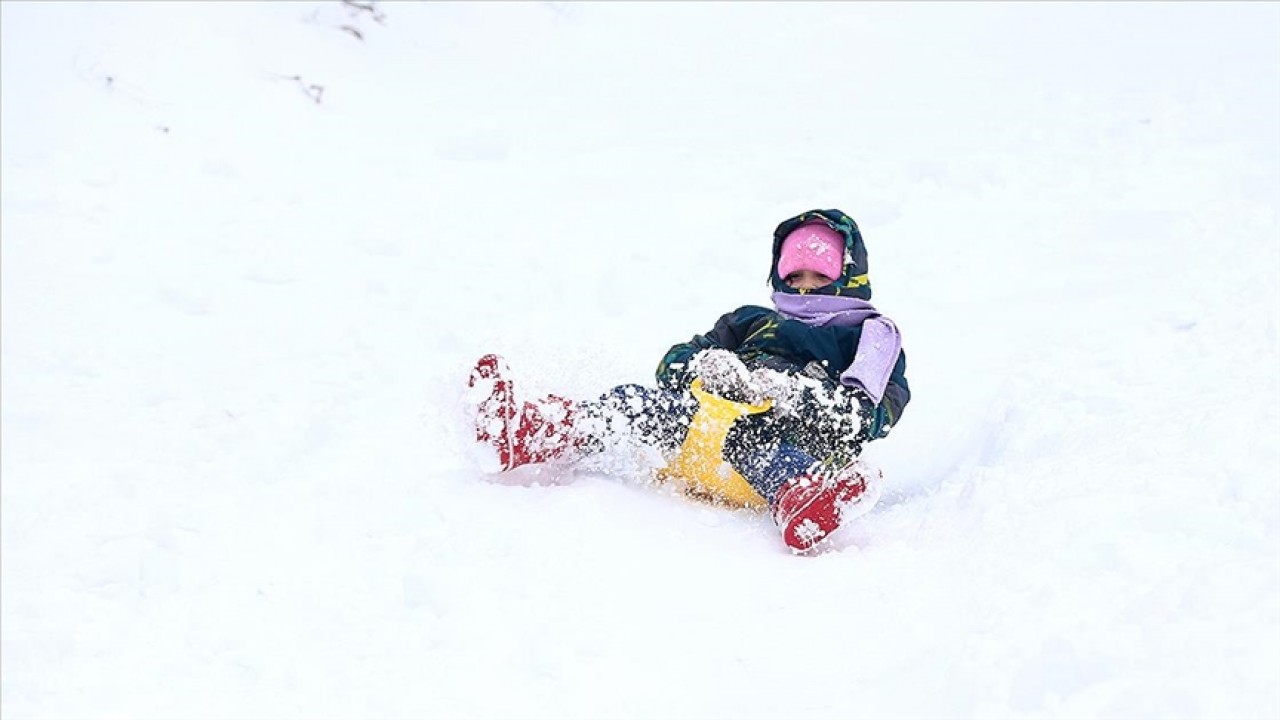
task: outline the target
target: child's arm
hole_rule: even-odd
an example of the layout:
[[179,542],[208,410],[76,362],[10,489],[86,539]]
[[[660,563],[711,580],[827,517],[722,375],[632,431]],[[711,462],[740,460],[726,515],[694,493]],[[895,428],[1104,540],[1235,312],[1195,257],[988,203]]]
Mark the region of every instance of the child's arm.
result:
[[704,334],[694,336],[690,341],[672,346],[661,360],[655,374],[659,385],[671,389],[677,389],[687,386],[691,379],[688,374],[688,364],[692,357],[703,350],[719,348],[735,351],[740,347],[746,335],[745,331],[757,317],[768,311],[760,307],[747,306],[721,316],[710,331]]
[[876,439],[886,436],[889,432],[889,428],[896,424],[911,397],[909,386],[905,373],[906,366],[905,351],[900,351],[886,387],[881,403],[872,410],[871,425],[868,431],[868,439]]

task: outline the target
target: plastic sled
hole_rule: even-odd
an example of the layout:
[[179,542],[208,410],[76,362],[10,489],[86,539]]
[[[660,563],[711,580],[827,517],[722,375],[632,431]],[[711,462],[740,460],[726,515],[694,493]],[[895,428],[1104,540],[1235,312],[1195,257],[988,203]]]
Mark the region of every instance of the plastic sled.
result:
[[657,471],[656,476],[663,481],[682,481],[688,494],[702,500],[735,507],[759,509],[767,508],[767,503],[731,465],[722,459],[722,449],[727,434],[735,421],[744,416],[767,412],[773,405],[769,399],[757,405],[732,401],[703,390],[701,379],[694,379],[689,389],[700,404],[692,420],[684,442],[664,468]]

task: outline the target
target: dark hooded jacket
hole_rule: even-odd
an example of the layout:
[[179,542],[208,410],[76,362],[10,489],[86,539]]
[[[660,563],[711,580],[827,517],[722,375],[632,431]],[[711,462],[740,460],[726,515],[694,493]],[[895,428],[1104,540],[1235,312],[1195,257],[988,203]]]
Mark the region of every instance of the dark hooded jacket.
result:
[[[744,306],[722,316],[710,331],[672,347],[663,358],[656,371],[657,381],[666,388],[684,388],[691,379],[687,372],[688,361],[703,349],[722,348],[735,352],[749,368],[766,367],[781,371],[819,376],[833,387],[840,385],[840,375],[853,363],[862,334],[862,325],[814,326],[786,316],[773,309],[757,306]],[[845,256],[842,276],[829,285],[809,292],[821,295],[850,296],[869,301],[871,296],[866,252],[860,232],[852,218],[838,210],[813,210],[784,221],[775,229],[769,280],[775,292],[795,295],[801,292],[787,286],[776,270],[783,239],[794,229],[805,223],[820,220],[840,232],[845,238]],[[900,350],[880,402],[862,409],[871,413],[870,439],[882,437],[897,423],[910,399],[910,389],[905,375],[906,363],[905,353]]]

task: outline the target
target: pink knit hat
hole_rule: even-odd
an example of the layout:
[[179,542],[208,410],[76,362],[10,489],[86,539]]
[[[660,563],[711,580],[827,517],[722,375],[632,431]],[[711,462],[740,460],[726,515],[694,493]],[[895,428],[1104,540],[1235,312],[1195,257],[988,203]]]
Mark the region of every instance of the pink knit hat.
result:
[[778,276],[785,279],[789,275],[799,270],[812,270],[833,279],[839,278],[843,272],[845,240],[841,233],[822,222],[813,222],[801,225],[786,236],[781,246],[777,268]]

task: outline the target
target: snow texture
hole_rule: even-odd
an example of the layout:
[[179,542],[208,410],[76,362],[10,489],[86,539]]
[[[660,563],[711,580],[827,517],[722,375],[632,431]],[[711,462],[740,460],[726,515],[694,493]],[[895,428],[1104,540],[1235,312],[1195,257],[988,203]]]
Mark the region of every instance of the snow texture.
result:
[[[379,4],[383,17],[339,3],[0,3],[2,482],[0,486],[0,713],[6,718],[1280,718],[1280,43],[1280,6],[1258,3],[403,3]],[[468,368],[485,352],[503,353],[528,392],[590,398],[621,382],[650,383],[661,354],[741,304],[767,304],[766,266],[774,224],[800,211],[835,206],[857,218],[868,244],[876,305],[902,329],[914,399],[893,434],[866,451],[884,474],[883,499],[815,558],[792,557],[766,515],[698,505],[662,488],[590,472],[536,471],[490,481],[476,468],[463,411]]]

